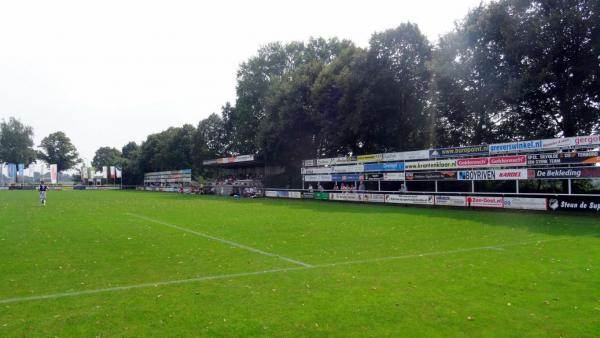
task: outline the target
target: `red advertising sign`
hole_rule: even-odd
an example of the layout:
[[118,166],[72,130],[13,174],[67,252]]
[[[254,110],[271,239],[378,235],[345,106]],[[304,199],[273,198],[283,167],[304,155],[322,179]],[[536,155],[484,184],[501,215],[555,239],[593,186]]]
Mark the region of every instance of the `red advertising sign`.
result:
[[476,196],[468,196],[467,199],[467,205],[473,207],[497,208],[503,208],[504,204],[503,197],[498,197]]
[[508,156],[486,157],[476,158],[460,159],[456,161],[458,167],[466,168],[485,167],[491,167],[514,166],[523,166],[527,164],[527,156],[523,155],[515,155],[513,156]]

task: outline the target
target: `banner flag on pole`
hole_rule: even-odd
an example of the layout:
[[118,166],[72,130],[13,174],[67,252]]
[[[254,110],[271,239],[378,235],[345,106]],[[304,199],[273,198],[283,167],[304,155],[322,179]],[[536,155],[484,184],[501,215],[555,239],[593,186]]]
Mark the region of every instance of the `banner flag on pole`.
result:
[[50,167],[50,171],[51,183],[53,184],[57,184],[58,179],[57,164],[51,164]]
[[16,180],[17,170],[16,164],[12,163],[9,163],[8,166],[8,174],[9,180]]
[[115,166],[110,166],[110,178],[113,179],[116,177]]
[[117,167],[115,168],[116,172],[116,178],[122,178],[122,168]]
[[24,171],[25,167],[24,164],[18,164],[17,170],[18,178],[20,182],[23,182],[24,176]]
[[104,179],[107,179],[108,177],[108,168],[107,166],[103,166],[102,169],[102,174]]

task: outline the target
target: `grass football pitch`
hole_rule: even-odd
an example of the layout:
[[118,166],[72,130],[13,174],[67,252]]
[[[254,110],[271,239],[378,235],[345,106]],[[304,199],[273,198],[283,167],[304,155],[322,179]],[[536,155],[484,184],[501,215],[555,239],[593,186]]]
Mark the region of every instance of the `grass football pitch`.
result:
[[600,216],[398,207],[297,200],[236,200],[228,198],[187,196],[173,194],[115,191],[50,191],[48,205],[41,208],[35,191],[0,191],[0,337],[168,337],[181,336],[382,337],[415,336],[472,337],[589,337],[600,336]]

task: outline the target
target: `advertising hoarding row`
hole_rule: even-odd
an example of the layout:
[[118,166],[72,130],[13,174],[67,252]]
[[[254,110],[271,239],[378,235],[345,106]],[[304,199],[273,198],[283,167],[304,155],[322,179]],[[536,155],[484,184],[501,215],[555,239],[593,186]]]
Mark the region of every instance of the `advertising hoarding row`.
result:
[[553,211],[571,211],[600,212],[600,197],[576,196],[534,197],[471,196],[445,195],[396,194],[356,193],[301,192],[287,191],[273,191],[267,190],[264,196],[275,198],[292,198],[297,199],[302,198],[351,202],[380,203],[454,207],[468,207],[481,208],[531,210],[544,211],[548,210]]
[[344,164],[360,162],[376,162],[405,161],[435,159],[451,157],[462,157],[515,152],[530,152],[566,148],[579,148],[596,146],[600,145],[600,135],[576,136],[575,137],[534,140],[501,143],[495,144],[459,147],[439,148],[427,150],[361,155],[354,157],[345,157],[305,160],[303,163],[305,167],[316,166],[322,166],[336,164]]

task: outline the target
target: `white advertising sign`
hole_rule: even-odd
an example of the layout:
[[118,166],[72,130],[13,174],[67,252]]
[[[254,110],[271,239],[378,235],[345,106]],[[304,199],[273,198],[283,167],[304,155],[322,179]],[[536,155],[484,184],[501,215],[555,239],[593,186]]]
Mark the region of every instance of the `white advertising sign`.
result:
[[434,199],[432,195],[407,195],[385,194],[385,203],[406,204],[431,205],[434,205]]
[[403,172],[396,172],[394,173],[384,173],[384,181],[404,181],[405,179],[405,173]]
[[457,168],[457,159],[450,159],[448,160],[437,160],[425,161],[405,162],[405,170],[429,170],[448,169]]
[[497,180],[524,180],[528,178],[528,173],[527,169],[506,169],[502,170],[495,170],[496,181]]
[[429,150],[418,150],[420,151],[399,152],[391,153],[387,153],[383,154],[383,160],[387,162],[388,161],[395,161],[414,160],[429,159]]
[[277,191],[272,191],[269,190],[265,191],[265,196],[268,197],[278,197],[278,195]]
[[360,195],[362,194],[354,193],[332,193],[330,194],[330,198],[331,200],[344,201],[360,201],[362,196]]
[[294,191],[290,191],[289,193],[288,191],[288,197],[291,198],[299,199],[303,196],[301,196],[301,192]]
[[564,148],[580,146],[591,146],[600,144],[600,135],[590,135],[588,136],[581,136],[564,138],[546,139],[542,140],[543,149]]
[[362,164],[355,164],[357,165],[337,166],[333,167],[333,172],[336,173],[357,173],[364,172],[364,165]]
[[383,194],[363,194],[362,199],[364,202],[379,203],[384,203],[385,201],[385,195]]
[[331,182],[332,180],[332,175],[305,175],[304,178],[305,182]]
[[325,167],[327,168],[302,168],[301,171],[302,174],[330,174],[333,172],[333,168],[329,167]]
[[321,159],[317,159],[317,161],[316,162],[318,166],[322,166],[329,165],[332,163],[332,159],[330,158],[325,158]]
[[503,197],[498,197],[476,196],[468,196],[467,199],[467,204],[472,207],[495,208],[503,208],[504,206]]
[[452,196],[436,195],[435,198],[435,205],[448,206],[464,207],[467,206],[467,201],[465,196]]
[[535,210],[547,210],[547,202],[546,198],[533,198],[511,197],[504,197],[504,208],[514,209]]
[[532,141],[526,141],[506,143],[494,144],[490,145],[489,148],[490,153],[514,152],[525,151],[530,151],[542,149],[542,140],[536,140]]

